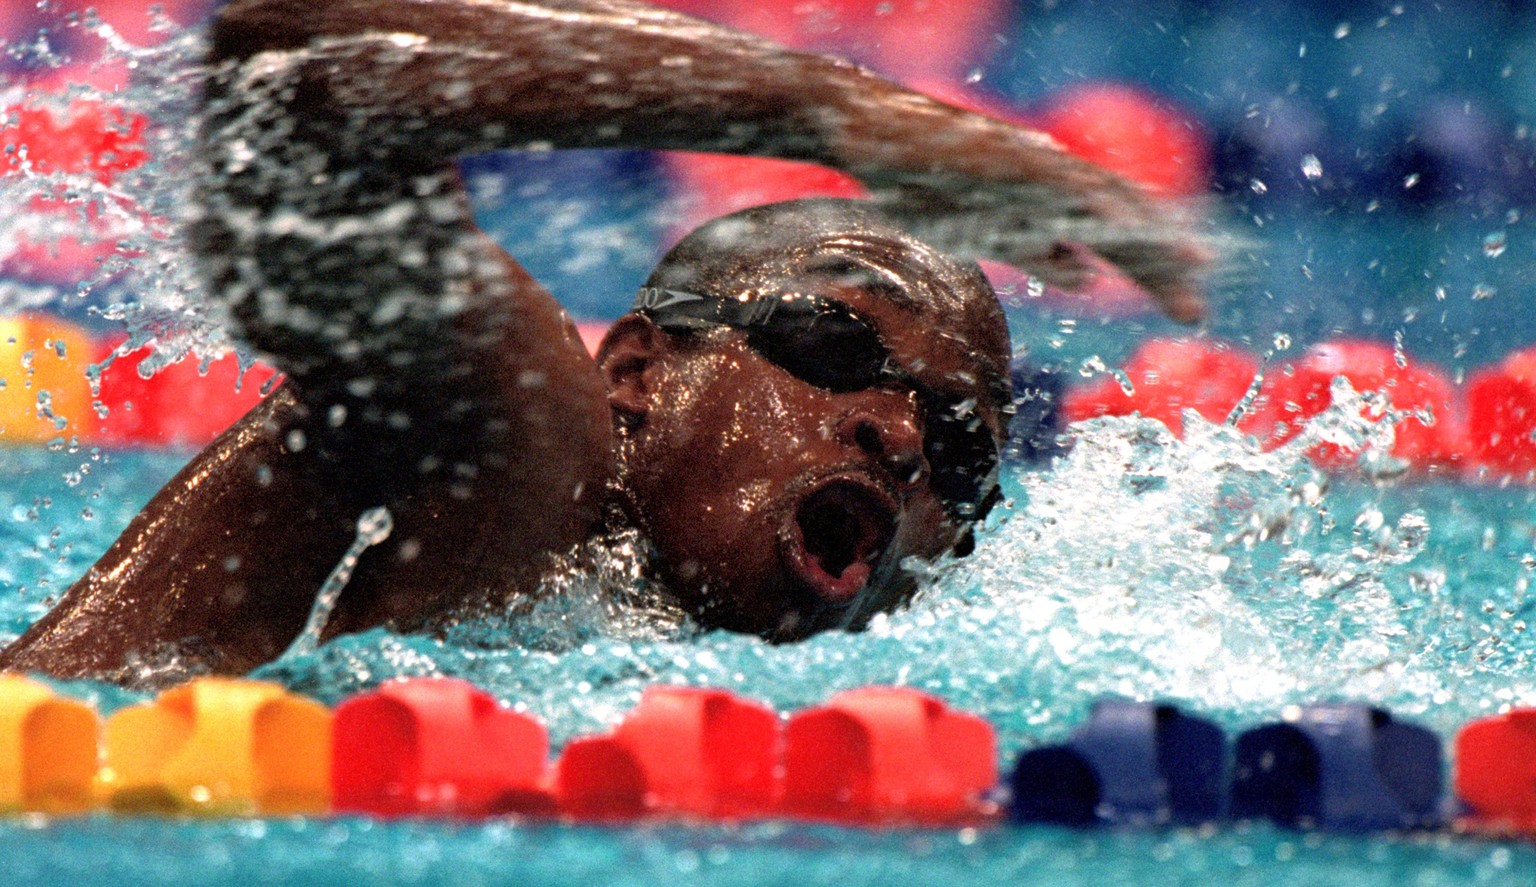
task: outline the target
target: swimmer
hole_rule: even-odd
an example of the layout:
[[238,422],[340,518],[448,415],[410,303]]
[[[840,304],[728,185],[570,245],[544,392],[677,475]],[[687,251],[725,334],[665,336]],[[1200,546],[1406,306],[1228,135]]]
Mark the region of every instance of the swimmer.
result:
[[[1111,175],[1066,156],[1041,134],[929,99],[838,60],[791,52],[749,36],[623,0],[233,0],[212,24],[199,156],[200,195],[188,224],[211,297],[240,338],[284,370],[286,383],[175,476],[56,607],[0,655],[0,667],[128,682],[166,661],[204,672],[242,673],[279,655],[303,628],[317,591],[358,539],[358,517],[386,508],[392,529],[363,550],[325,626],[324,638],[381,625],[416,631],[467,607],[516,605],[574,548],[629,531],[647,541],[647,576],[699,624],[788,641],[830,628],[855,627],[908,599],[916,584],[903,562],[969,551],[973,526],[998,499],[998,451],[1006,432],[1010,346],[1002,309],[978,267],[951,251],[1013,263],[1063,286],[1082,283],[1084,250],[1119,266],[1183,321],[1202,312],[1194,278],[1205,258],[1170,209]],[[807,200],[756,208],[706,224],[671,249],[590,360],[562,309],[515,261],[475,227],[452,160],[481,150],[596,147],[700,150],[816,161],[859,176],[876,195],[870,202]]]

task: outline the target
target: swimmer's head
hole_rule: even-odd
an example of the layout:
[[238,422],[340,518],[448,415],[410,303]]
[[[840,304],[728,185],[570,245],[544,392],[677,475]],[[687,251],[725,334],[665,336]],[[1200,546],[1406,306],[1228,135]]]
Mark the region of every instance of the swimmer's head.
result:
[[656,546],[660,576],[704,624],[789,640],[832,627],[857,626],[908,598],[916,584],[901,562],[969,550],[971,526],[997,498],[997,452],[1005,436],[1010,346],[1003,312],[979,267],[938,253],[851,200],[805,200],[755,208],[707,223],[674,246],[650,277],[633,312],[616,323],[598,352],[621,445],[619,471],[629,515]]

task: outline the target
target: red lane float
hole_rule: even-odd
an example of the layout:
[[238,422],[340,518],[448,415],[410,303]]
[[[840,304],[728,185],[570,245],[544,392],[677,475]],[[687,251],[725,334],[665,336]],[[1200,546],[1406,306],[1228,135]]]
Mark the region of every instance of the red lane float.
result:
[[408,679],[386,683],[373,692],[349,698],[335,709],[331,770],[334,809],[338,812],[390,816],[430,815],[475,816],[511,812],[552,814],[556,806],[546,787],[548,740],[543,724],[531,717],[503,707],[490,695],[459,679]]
[[1128,394],[1116,378],[1106,377],[1069,391],[1062,404],[1064,419],[1073,422],[1101,416],[1136,414],[1159,420],[1177,434],[1183,434],[1183,412],[1191,408],[1210,422],[1223,422],[1247,392],[1259,369],[1259,359],[1227,343],[1205,340],[1152,339],[1142,344],[1122,367],[1133,388]]
[[1474,374],[1469,380],[1466,391],[1466,407],[1470,456],[1477,464],[1498,474],[1510,476],[1527,476],[1536,471],[1536,348],[1529,348],[1510,355],[1500,364]]
[[[1458,398],[1454,386],[1438,369],[1413,361],[1381,343],[1361,340],[1340,340],[1314,345],[1300,360],[1269,373],[1255,405],[1254,417],[1244,426],[1273,447],[1297,435],[1305,423],[1327,409],[1332,403],[1331,384],[1336,377],[1345,377],[1357,392],[1380,391],[1390,399],[1393,412],[1408,414],[1395,424],[1392,454],[1421,470],[1453,468],[1461,463],[1467,448],[1465,427],[1457,409]],[[1353,464],[1359,454],[1332,444],[1320,444],[1308,453],[1326,467],[1339,468]]]
[[1466,825],[1479,830],[1536,832],[1536,708],[1525,708],[1468,724],[1456,735],[1454,781],[1455,792],[1469,810]]
[[604,321],[579,321],[575,323],[578,336],[589,354],[595,357],[600,346],[608,331],[610,324]]
[[871,687],[837,694],[823,706],[804,710],[792,716],[785,730],[783,813],[801,818],[863,824],[898,823],[943,824],[983,820],[997,812],[986,796],[998,783],[995,736],[990,725],[978,717],[950,709],[941,699],[905,687]]
[[242,372],[238,357],[232,353],[205,364],[194,354],[161,369],[148,379],[139,374],[139,363],[151,353],[146,347],[121,355],[121,341],[100,347],[98,361],[111,357],[111,362],[101,374],[98,399],[105,411],[98,421],[98,442],[107,446],[156,446],[190,448],[204,445],[247,413],[276,385],[276,370],[257,362]]
[[1174,197],[1195,196],[1207,190],[1211,177],[1210,142],[1196,116],[1182,110],[1166,98],[1135,87],[1110,83],[1091,83],[1063,91],[1038,117],[1039,126],[1073,154],[1140,184],[1153,193]]
[[[86,174],[105,184],[117,175],[144,163],[148,158],[144,140],[147,118],[99,102],[81,99],[70,103],[62,113],[33,105],[15,105],[0,110],[0,143],[16,148],[0,154],[0,175],[17,175],[28,169],[41,175]],[[73,217],[84,213],[84,226],[78,235],[67,233],[40,240],[20,230],[8,252],[0,257],[0,272],[31,279],[74,280],[94,273],[98,265],[119,249],[116,235],[99,220],[99,207],[66,201],[50,192],[38,194],[28,202],[26,212],[43,220],[56,216],[68,231],[83,225]]]
[[1467,724],[1456,736],[1455,793],[1469,811],[1465,826],[1496,832],[1536,832],[1536,709],[1515,709],[1502,715]]
[[680,190],[688,196],[675,229],[675,240],[707,220],[754,206],[788,200],[812,197],[860,198],[868,195],[861,183],[849,175],[817,164],[769,158],[743,157],[687,152],[672,152],[666,158],[666,168]]
[[721,690],[658,686],[647,689],[637,707],[610,735],[572,740],[559,761],[557,783],[562,813],[581,819],[622,820],[647,815],[661,815],[737,819],[771,814],[778,794],[777,771],[781,737],[778,717],[771,709]]
[[[1343,376],[1357,392],[1382,391],[1400,417],[1395,425],[1392,454],[1424,472],[1456,469],[1467,463],[1469,452],[1511,474],[1520,470],[1527,451],[1536,468],[1536,407],[1527,407],[1536,388],[1536,360],[1510,359],[1505,367],[1480,379],[1478,416],[1463,420],[1457,389],[1438,369],[1400,356],[1386,345],[1367,341],[1343,340],[1318,344],[1295,362],[1271,368],[1238,427],[1271,449],[1295,437],[1307,423],[1332,405],[1332,380]],[[1116,378],[1103,378],[1067,392],[1061,410],[1066,421],[1137,413],[1160,421],[1182,436],[1184,412],[1191,408],[1212,423],[1224,421],[1249,390],[1260,365],[1257,357],[1235,346],[1214,341],[1153,339],[1143,343],[1123,365],[1132,391],[1126,392]],[[1340,469],[1353,465],[1360,454],[1326,442],[1310,449],[1307,454],[1326,467]],[[1469,426],[1482,434],[1469,439]]]
[[10,106],[1,111],[0,142],[18,149],[0,154],[0,174],[13,174],[28,166],[40,173],[89,173],[103,183],[110,181],[115,175],[143,164],[149,156],[143,144],[147,118],[95,101],[81,99],[70,103],[61,116],[46,108],[29,105]]

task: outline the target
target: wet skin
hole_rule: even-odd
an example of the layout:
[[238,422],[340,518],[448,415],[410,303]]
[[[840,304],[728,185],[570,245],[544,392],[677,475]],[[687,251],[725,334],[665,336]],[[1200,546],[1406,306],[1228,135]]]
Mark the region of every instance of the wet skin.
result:
[[[875,612],[890,609],[911,594],[915,581],[900,565],[908,557],[931,559],[951,549],[963,530],[935,496],[925,455],[922,407],[913,391],[898,385],[835,394],[805,383],[751,349],[740,331],[720,330],[703,347],[679,349],[643,317],[630,316],[611,333],[600,358],[621,430],[621,470],[629,512],[657,547],[666,584],[704,623],[787,641],[829,628],[859,625]],[[874,324],[896,361],[934,391],[977,402],[977,415],[1001,445],[1004,428],[996,393],[997,366],[1006,365],[1007,336],[1000,314],[944,312],[924,303],[896,304],[884,294],[824,273],[786,273],[785,289],[834,297]],[[914,269],[903,268],[909,287],[916,292],[925,283]],[[969,296],[995,302],[989,287]]]
[[[1194,279],[1202,259],[1171,211],[1116,177],[1066,156],[1039,133],[934,101],[840,61],[800,53],[626,0],[232,0],[211,27],[198,212],[189,232],[213,299],[233,318],[233,334],[277,363],[289,382],[171,480],[57,607],[0,654],[0,667],[130,682],[155,679],[141,667],[168,658],[216,672],[241,673],[278,655],[300,629],[318,588],[352,542],[359,513],[384,505],[396,531],[363,555],[324,636],[381,625],[416,630],[467,604],[498,604],[535,592],[551,559],[603,531],[603,498],[610,495],[658,549],[657,573],[704,623],[786,639],[862,620],[911,593],[899,560],[944,553],[963,532],[940,507],[924,475],[919,403],[901,386],[833,394],[789,376],[725,329],[701,341],[675,341],[635,316],[619,323],[595,366],[551,296],[474,224],[452,160],[465,153],[505,148],[633,147],[713,151],[817,161],[863,178],[890,217],[976,255],[1016,264],[1069,286],[1083,271],[1060,238],[1085,239],[1184,320],[1201,315]],[[893,230],[881,223],[854,232],[888,243],[862,252],[888,290],[815,266],[815,228],[743,265],[733,284],[765,293],[796,286],[845,301],[874,323],[898,362],[934,390],[978,397],[987,426],[1002,434],[989,377],[1005,376],[1008,345],[1000,308],[982,283],[957,287],[918,268],[892,269]]]

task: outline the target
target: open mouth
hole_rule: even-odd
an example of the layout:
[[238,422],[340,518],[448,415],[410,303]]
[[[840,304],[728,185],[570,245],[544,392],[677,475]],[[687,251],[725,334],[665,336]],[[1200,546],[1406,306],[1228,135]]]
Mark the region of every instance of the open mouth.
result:
[[875,567],[894,535],[896,511],[893,501],[880,488],[848,478],[838,478],[818,486],[800,499],[787,529],[787,560],[802,581],[812,589],[823,603],[844,604],[854,599],[869,581]]

